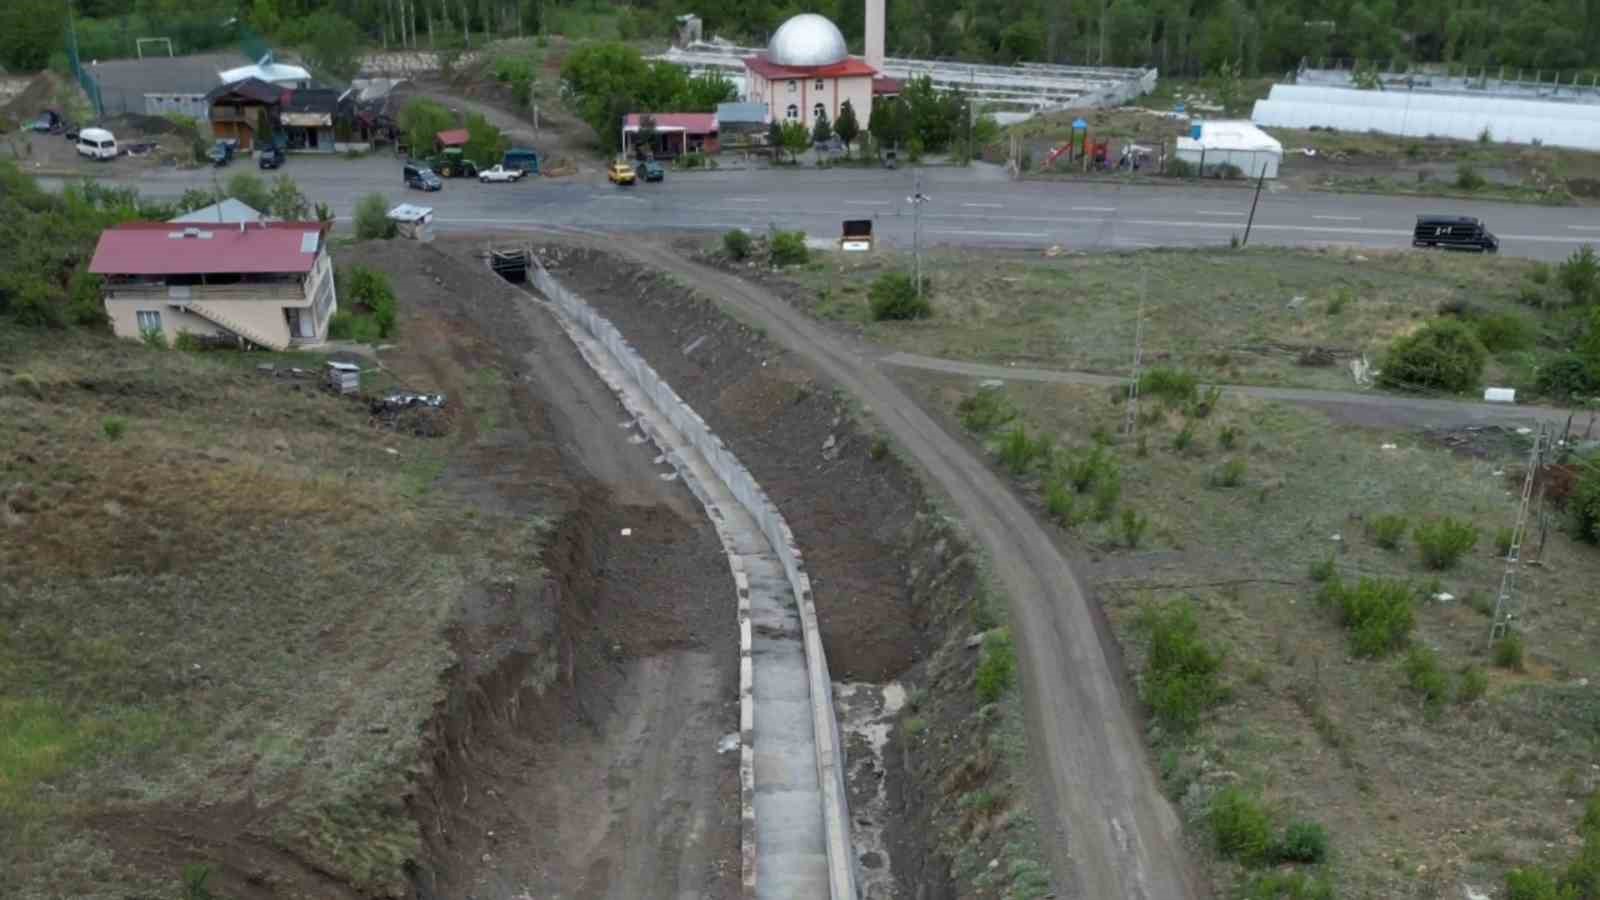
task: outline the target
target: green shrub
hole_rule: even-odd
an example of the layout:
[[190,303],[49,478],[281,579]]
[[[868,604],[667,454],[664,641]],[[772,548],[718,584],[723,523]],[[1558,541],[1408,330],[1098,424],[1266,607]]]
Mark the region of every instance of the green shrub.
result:
[[804,232],[798,231],[775,231],[771,236],[769,244],[769,257],[773,266],[784,266],[801,265],[809,261],[809,251],[806,245]]
[[102,421],[102,429],[107,439],[113,442],[119,441],[127,431],[127,423],[125,419],[118,417],[108,417]]
[[1058,476],[1051,479],[1047,486],[1045,499],[1048,514],[1055,522],[1063,527],[1070,527],[1074,522],[1075,496],[1068,486],[1066,480],[1062,477]]
[[1457,188],[1466,191],[1477,191],[1487,186],[1487,181],[1470,166],[1466,164],[1458,165],[1455,183]]
[[1320,864],[1326,861],[1329,841],[1325,828],[1320,823],[1304,820],[1293,820],[1270,848],[1270,859],[1279,863]]
[[1172,446],[1174,450],[1180,453],[1186,452],[1193,446],[1195,434],[1192,422],[1185,421],[1184,425],[1173,437]]
[[1534,344],[1537,332],[1528,320],[1516,313],[1504,312],[1487,315],[1479,318],[1474,323],[1478,339],[1489,352],[1496,353],[1526,349]]
[[1109,473],[1114,465],[1110,457],[1102,447],[1096,446],[1086,454],[1070,459],[1065,470],[1065,476],[1075,492],[1083,493]]
[[1325,311],[1329,317],[1340,315],[1354,299],[1352,291],[1348,288],[1340,288],[1328,302]]
[[1140,376],[1139,387],[1140,395],[1160,397],[1169,408],[1181,408],[1195,399],[1198,393],[1198,381],[1194,374],[1164,367],[1157,367],[1146,371]]
[[1470,524],[1445,516],[1431,522],[1418,525],[1413,533],[1424,567],[1434,570],[1446,570],[1454,567],[1463,555],[1476,545],[1478,538],[1478,530]]
[[1513,869],[1506,876],[1507,891],[1506,900],[1583,900],[1579,895],[1560,886],[1552,875],[1542,870],[1533,868]]
[[963,399],[958,406],[958,414],[964,428],[980,435],[987,434],[1015,419],[1017,413],[1000,390],[984,389]]
[[140,334],[140,340],[143,345],[152,349],[163,350],[170,349],[164,330],[157,328],[143,329]]
[[1335,893],[1331,882],[1324,877],[1297,871],[1272,871],[1256,875],[1245,887],[1240,900],[1335,900]]
[[1600,543],[1600,466],[1588,465],[1581,472],[1568,502],[1569,512],[1573,519],[1573,528],[1575,536],[1582,541],[1592,544]]
[[889,444],[886,438],[880,436],[874,439],[870,445],[868,453],[870,459],[875,462],[880,461],[887,457],[890,449]]
[[887,272],[875,279],[869,289],[869,295],[871,314],[874,321],[897,320],[914,320],[928,318],[932,313],[931,303],[923,296],[919,296],[914,279],[910,275],[900,272]]
[[1495,643],[1492,652],[1494,664],[1500,668],[1519,672],[1525,669],[1524,653],[1524,643],[1520,635],[1515,632],[1510,632]]
[[1527,273],[1527,278],[1535,284],[1540,285],[1548,284],[1551,279],[1551,268],[1548,263],[1538,262],[1532,264]]
[[1395,340],[1385,357],[1379,377],[1380,383],[1389,387],[1408,390],[1432,389],[1458,393],[1472,389],[1479,382],[1488,353],[1470,326],[1455,319],[1440,319],[1431,322],[1419,330]]
[[1216,409],[1222,394],[1221,387],[1213,385],[1197,396],[1190,404],[1188,408],[1188,415],[1198,419],[1205,419]]
[[1488,685],[1488,680],[1486,675],[1480,667],[1469,664],[1461,669],[1455,696],[1456,702],[1462,704],[1469,704],[1485,696]]
[[1219,447],[1224,450],[1232,450],[1236,445],[1241,432],[1235,426],[1229,425],[1223,427],[1219,432],[1218,439]]
[[1173,157],[1166,160],[1165,174],[1171,177],[1180,178],[1190,178],[1195,176],[1196,168],[1193,164],[1179,158]]
[[1567,293],[1574,304],[1585,305],[1600,299],[1600,261],[1591,245],[1584,245],[1573,253],[1557,269],[1557,281]]
[[1512,549],[1514,538],[1514,529],[1507,527],[1502,527],[1497,530],[1495,539],[1497,554],[1500,558],[1504,558],[1509,557]]
[[21,372],[13,376],[13,382],[20,391],[35,400],[42,399],[43,391],[37,379],[31,373]]
[[1211,479],[1213,486],[1225,488],[1237,487],[1243,483],[1247,470],[1247,464],[1245,460],[1238,458],[1232,458],[1214,471]]
[[1111,520],[1120,497],[1121,485],[1120,471],[1108,465],[1101,476],[1096,479],[1094,491],[1094,517],[1096,521],[1105,522]]
[[1223,651],[1200,639],[1198,623],[1190,606],[1180,601],[1160,606],[1148,606],[1141,612],[1140,625],[1150,633],[1149,651],[1141,687],[1141,695],[1155,719],[1171,732],[1185,734],[1197,728],[1204,713],[1227,698],[1226,691],[1219,678],[1224,658]]
[[174,349],[185,352],[197,352],[204,349],[204,345],[197,335],[186,330],[179,332],[173,343]]
[[978,668],[976,684],[978,696],[983,703],[995,703],[1014,682],[1016,664],[1014,646],[1009,633],[1004,629],[996,629],[986,634],[982,649],[982,658]]
[[1374,519],[1372,525],[1372,534],[1374,542],[1380,547],[1387,550],[1395,550],[1399,548],[1409,527],[1408,519],[1404,516],[1396,514],[1383,514]]
[[[340,293],[346,303],[363,306],[369,311],[366,316],[355,314],[351,327],[353,340],[388,339],[396,330],[397,301],[386,275],[380,271],[365,266],[355,265],[339,273],[341,282]],[[376,334],[364,333],[365,329],[354,323],[369,317]]]
[[723,246],[725,254],[731,259],[739,261],[747,259],[751,252],[753,242],[749,234],[741,228],[735,228],[727,231],[723,236]]
[[1308,575],[1313,582],[1324,583],[1333,578],[1336,573],[1336,559],[1331,553],[1326,559],[1313,561],[1309,566]]
[[1130,549],[1137,548],[1148,528],[1148,519],[1131,508],[1124,508],[1122,514],[1121,529],[1124,542]]
[[1231,786],[1218,792],[1212,799],[1207,818],[1218,855],[1250,865],[1265,861],[1270,845],[1270,824],[1267,812],[1258,799],[1237,786]]
[[1406,644],[1414,622],[1413,602],[1414,592],[1406,582],[1364,578],[1353,588],[1345,585],[1335,576],[1326,581],[1318,596],[1319,603],[1331,604],[1336,608],[1342,624],[1348,629],[1352,654],[1361,657],[1379,657]]
[[1535,380],[1535,390],[1541,395],[1563,401],[1576,397],[1592,396],[1600,392],[1600,370],[1582,355],[1570,353],[1555,358],[1540,368]]
[[1014,475],[1020,476],[1032,469],[1035,463],[1050,452],[1050,445],[1048,439],[1042,435],[1035,439],[1029,437],[1024,424],[1018,422],[1006,436],[1001,445],[1000,452],[1001,459]]
[[356,207],[353,217],[354,229],[358,240],[387,239],[396,237],[398,225],[388,217],[389,203],[383,194],[369,194],[361,198]]
[[1435,708],[1444,703],[1449,693],[1449,684],[1446,675],[1439,667],[1437,654],[1430,648],[1418,644],[1409,650],[1403,664],[1408,686],[1419,695],[1426,707]]

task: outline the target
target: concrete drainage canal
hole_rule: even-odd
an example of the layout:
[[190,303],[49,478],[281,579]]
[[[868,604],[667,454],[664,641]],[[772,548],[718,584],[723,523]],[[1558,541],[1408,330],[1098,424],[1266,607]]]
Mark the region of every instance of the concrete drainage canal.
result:
[[[883,846],[852,848],[851,819],[840,724],[804,560],[782,515],[754,478],[705,423],[635,351],[617,329],[575,294],[565,289],[527,252],[527,279],[548,301],[558,320],[590,366],[615,393],[637,426],[657,447],[702,504],[724,547],[737,595],[737,627],[740,635],[741,875],[745,897],[853,900],[859,893],[856,849],[865,851],[864,861],[881,863],[866,872],[870,883],[890,880]],[[904,696],[892,687],[844,685],[839,697],[852,745],[880,754],[893,716]],[[880,774],[877,791],[863,794],[857,831],[876,844],[875,829],[860,827],[882,814],[881,763],[869,757],[856,763]],[[503,250],[489,257],[496,272],[511,276]]]

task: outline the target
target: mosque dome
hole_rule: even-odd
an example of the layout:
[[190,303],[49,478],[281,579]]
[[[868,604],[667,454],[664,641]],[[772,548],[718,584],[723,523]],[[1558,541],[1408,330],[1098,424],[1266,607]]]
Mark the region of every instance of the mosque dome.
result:
[[797,67],[827,66],[847,59],[848,51],[844,37],[835,24],[825,17],[814,13],[805,13],[794,16],[783,23],[773,35],[768,45],[767,58],[774,64]]

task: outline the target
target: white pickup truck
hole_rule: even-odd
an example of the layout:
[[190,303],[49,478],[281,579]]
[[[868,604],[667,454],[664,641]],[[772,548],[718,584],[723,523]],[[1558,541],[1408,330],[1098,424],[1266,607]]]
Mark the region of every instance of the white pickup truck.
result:
[[479,171],[478,176],[481,183],[500,182],[514,182],[518,180],[525,174],[523,170],[512,168],[508,169],[497,163],[494,167]]

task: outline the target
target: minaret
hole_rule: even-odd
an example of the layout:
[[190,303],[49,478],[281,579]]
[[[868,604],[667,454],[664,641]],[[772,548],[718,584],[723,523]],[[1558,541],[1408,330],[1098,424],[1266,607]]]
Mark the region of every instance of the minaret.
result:
[[866,0],[865,17],[865,60],[868,64],[881,71],[884,63],[885,19],[885,0]]

